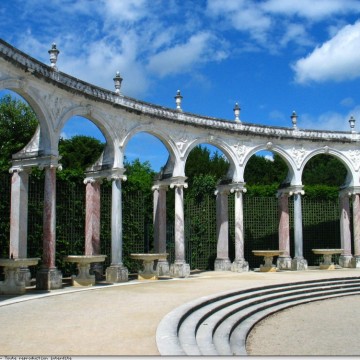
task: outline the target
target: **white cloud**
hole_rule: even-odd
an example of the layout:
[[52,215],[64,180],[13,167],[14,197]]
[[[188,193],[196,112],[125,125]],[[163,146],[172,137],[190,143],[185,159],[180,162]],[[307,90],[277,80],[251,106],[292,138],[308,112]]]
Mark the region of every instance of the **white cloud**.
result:
[[261,6],[264,11],[277,15],[293,16],[295,15],[306,18],[313,21],[322,19],[334,15],[349,13],[356,11],[360,11],[360,3],[356,0],[313,0],[289,1],[283,0],[269,0],[262,3]]
[[340,81],[354,79],[360,77],[360,21],[352,25],[348,25],[343,28],[331,39],[316,49],[306,57],[299,60],[294,64],[293,69],[295,72],[295,80],[299,83],[304,83],[312,81],[316,82],[333,81]]
[[217,60],[221,60],[226,57],[226,52],[222,51],[216,51],[214,46],[215,38],[209,32],[204,32],[191,36],[186,42],[160,52],[151,57],[148,64],[148,70],[156,74],[161,77],[182,72],[187,72],[192,70],[193,66],[202,62]]
[[[360,105],[353,108],[345,114],[340,113],[332,111],[327,112],[319,115],[320,116],[315,116],[308,114],[299,115],[298,124],[299,129],[316,129],[320,130],[341,131],[350,131],[349,122],[350,117],[354,116],[355,119],[360,120]],[[354,129],[360,129],[359,123]]]

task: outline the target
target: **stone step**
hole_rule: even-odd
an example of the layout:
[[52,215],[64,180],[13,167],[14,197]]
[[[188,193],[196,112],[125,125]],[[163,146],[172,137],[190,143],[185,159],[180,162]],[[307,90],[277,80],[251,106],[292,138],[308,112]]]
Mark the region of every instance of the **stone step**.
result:
[[234,291],[203,297],[177,308],[163,318],[158,327],[156,337],[158,348],[161,355],[229,355],[246,353],[245,344],[247,332],[245,338],[242,337],[244,333],[242,329],[247,329],[247,325],[252,324],[248,332],[254,324],[253,320],[259,319],[260,314],[268,314],[283,308],[296,305],[302,301],[306,302],[318,300],[333,296],[341,296],[352,291],[360,290],[360,278],[335,278],[323,280],[315,280],[292,283],[271,285],[238,291]]

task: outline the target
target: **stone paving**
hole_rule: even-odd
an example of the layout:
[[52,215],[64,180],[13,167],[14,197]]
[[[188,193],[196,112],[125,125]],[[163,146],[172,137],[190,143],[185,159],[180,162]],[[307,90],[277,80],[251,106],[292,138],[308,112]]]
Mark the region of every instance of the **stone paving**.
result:
[[[0,355],[152,355],[159,355],[156,345],[155,335],[158,324],[167,313],[186,302],[205,296],[231,290],[250,288],[265,285],[314,279],[356,276],[360,276],[360,271],[355,269],[344,269],[332,271],[311,270],[305,271],[284,271],[273,273],[248,272],[244,273],[222,272],[195,272],[187,279],[163,279],[156,281],[144,281],[132,280],[126,283],[110,285],[101,284],[90,288],[77,288],[67,287],[49,292],[30,290],[24,295],[12,298],[0,296],[0,339]],[[317,337],[325,338],[336,324],[332,323],[325,331],[307,334],[312,338]],[[357,341],[357,337],[343,329],[343,333]],[[291,316],[288,316],[283,321],[292,322]],[[319,306],[318,312],[324,307]]]

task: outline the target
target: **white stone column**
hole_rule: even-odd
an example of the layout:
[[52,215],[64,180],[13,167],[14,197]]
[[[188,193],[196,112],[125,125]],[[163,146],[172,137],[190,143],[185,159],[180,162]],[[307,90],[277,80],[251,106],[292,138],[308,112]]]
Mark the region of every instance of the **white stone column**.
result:
[[[100,216],[101,212],[100,208],[101,204],[101,179],[96,179],[89,177],[84,180],[84,184],[86,185],[86,200],[85,209],[86,213],[85,218],[85,255],[100,255]],[[91,271],[94,272],[97,280],[101,280],[103,272],[103,267],[102,263],[91,263]]]
[[353,196],[353,226],[354,248],[354,256],[352,260],[352,267],[356,268],[360,268],[360,194],[358,193],[354,193]]
[[279,221],[278,231],[279,237],[279,250],[283,251],[283,254],[278,257],[277,262],[277,267],[282,270],[291,270],[291,262],[292,260],[290,256],[290,237],[289,214],[289,208],[288,203],[289,193],[285,190],[280,190],[277,194],[278,199]]
[[170,276],[179,278],[186,277],[190,276],[190,265],[186,263],[185,258],[185,233],[184,212],[183,193],[183,189],[188,186],[183,179],[170,184],[170,188],[175,189],[175,262],[170,267]]
[[[10,242],[9,257],[14,258],[27,258],[27,242],[28,220],[28,186],[30,169],[25,169],[21,167],[15,167],[10,169],[10,173],[12,173],[11,186],[11,197],[10,220]],[[31,286],[31,274],[29,269],[26,267],[19,270],[18,275],[19,281],[25,281],[26,286]]]
[[341,247],[343,251],[339,258],[339,266],[346,268],[351,267],[352,256],[351,251],[351,242],[350,219],[350,202],[349,197],[350,195],[348,189],[344,189],[346,190],[341,191],[339,195],[340,199],[339,203],[340,209],[340,229]]
[[43,250],[42,267],[38,272],[36,278],[36,288],[38,289],[45,290],[58,289],[62,287],[62,274],[56,267],[55,263],[56,249],[56,171],[57,165],[47,165],[45,169],[44,198],[43,229]]
[[290,196],[294,195],[294,245],[295,255],[291,265],[291,270],[307,270],[307,262],[303,256],[303,235],[302,212],[302,202],[301,195],[304,195],[304,191],[301,189],[302,185],[291,190],[289,194]]
[[231,271],[236,272],[243,272],[249,270],[249,266],[247,261],[245,261],[244,254],[244,239],[243,216],[243,195],[246,191],[243,183],[239,184],[233,184],[230,190],[230,192],[235,194],[235,258],[231,266]]
[[228,216],[228,195],[230,190],[229,186],[225,185],[219,185],[215,193],[216,197],[216,214],[217,236],[217,257],[214,264],[214,271],[227,271],[231,270],[231,262],[229,258],[229,239]]
[[128,269],[123,265],[122,258],[122,193],[121,182],[126,180],[126,176],[123,175],[123,168],[120,174],[115,174],[110,177],[112,184],[112,197],[111,220],[111,265],[106,270],[106,281],[114,283],[123,282],[128,281]]
[[[166,210],[166,197],[167,185],[159,183],[152,186],[153,194],[153,215],[154,237],[154,247],[155,253],[166,253]],[[156,271],[158,276],[169,275],[169,264],[166,259],[162,259],[157,261],[156,267]]]

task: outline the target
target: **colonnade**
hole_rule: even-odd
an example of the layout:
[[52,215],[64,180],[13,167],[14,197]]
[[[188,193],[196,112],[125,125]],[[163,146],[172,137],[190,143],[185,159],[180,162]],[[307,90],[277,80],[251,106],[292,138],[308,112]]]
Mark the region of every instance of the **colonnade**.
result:
[[[111,264],[106,270],[106,279],[110,282],[128,281],[128,269],[123,265],[122,224],[122,182],[126,180],[125,169],[118,169],[111,174],[98,174],[86,177],[84,181],[86,192],[85,255],[100,255],[100,193],[102,180],[106,177],[112,182],[111,229]],[[214,265],[215,271],[230,271],[239,272],[248,271],[249,267],[244,255],[243,194],[247,192],[244,183],[219,184],[216,191],[217,256]],[[166,195],[169,188],[175,192],[175,261],[170,265],[165,259],[157,262],[157,271],[159,275],[169,275],[175,277],[187,277],[190,273],[190,267],[185,258],[184,199],[184,191],[187,187],[186,177],[175,177],[162,181],[156,181],[152,189],[153,193],[154,251],[158,253],[166,253]],[[303,255],[302,198],[304,192],[301,186],[292,186],[278,190],[279,225],[278,229],[279,249],[284,252],[277,260],[278,269],[307,270],[307,262]],[[43,246],[42,265],[36,276],[37,289],[54,289],[62,287],[62,274],[55,266],[56,242],[56,171],[59,165],[51,164],[43,167],[45,172],[43,222]],[[12,167],[10,226],[10,257],[27,258],[28,183],[31,167]],[[342,267],[360,267],[360,193],[357,188],[345,188],[340,193],[340,232],[342,253],[339,262]],[[229,256],[229,227],[228,198],[230,194],[234,196],[235,228],[235,260],[231,263]],[[290,254],[289,197],[294,196],[294,259]],[[30,271],[24,267],[19,275],[28,285],[30,281]],[[354,256],[352,254],[351,216],[353,220]],[[103,273],[102,265],[96,264],[94,270],[98,275]],[[349,206],[352,198],[352,207]]]

